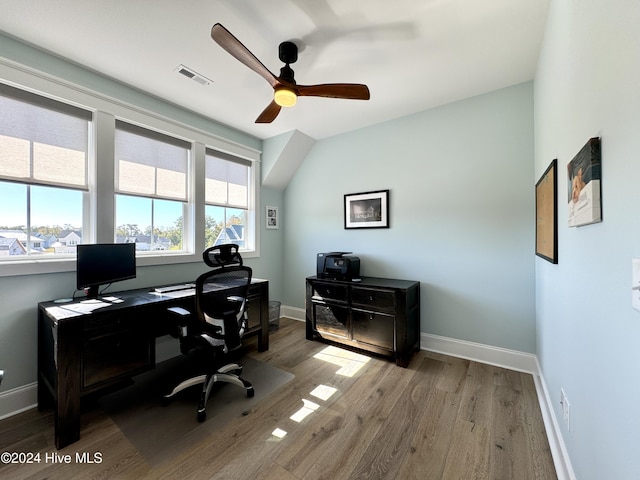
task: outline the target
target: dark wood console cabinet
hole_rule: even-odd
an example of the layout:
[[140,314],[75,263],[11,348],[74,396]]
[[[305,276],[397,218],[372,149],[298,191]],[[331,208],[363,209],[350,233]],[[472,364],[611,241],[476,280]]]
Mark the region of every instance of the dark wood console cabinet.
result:
[[306,278],[306,339],[321,339],[346,345],[378,354],[394,358],[398,366],[407,367],[413,353],[420,348],[420,283],[413,281],[368,277],[364,277],[358,282],[324,279],[315,276]]

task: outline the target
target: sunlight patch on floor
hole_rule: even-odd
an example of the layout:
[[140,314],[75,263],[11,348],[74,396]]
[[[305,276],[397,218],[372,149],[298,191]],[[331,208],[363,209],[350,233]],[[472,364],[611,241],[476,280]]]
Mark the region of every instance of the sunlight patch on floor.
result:
[[272,433],[272,440],[280,440],[284,438],[287,434],[287,432],[279,428],[276,428]]
[[337,392],[337,389],[335,388],[324,385],[318,385],[315,389],[310,392],[311,395],[320,399],[324,401],[328,400],[333,394]]
[[301,408],[290,417],[290,419],[298,423],[303,420],[312,413],[319,409],[320,407],[319,405],[306,399],[302,399],[303,403],[303,407]]
[[336,374],[348,377],[353,377],[361,370],[370,359],[368,356],[339,348],[334,346],[328,346],[313,356],[318,359],[337,365],[341,367],[336,373]]
[[[355,376],[369,361],[371,357],[330,345],[325,348],[312,357],[340,367],[335,374],[351,378]],[[310,400],[302,398],[303,406],[288,418],[296,423],[300,423],[310,415],[320,409],[320,405]],[[331,386],[320,384],[311,391],[310,395],[322,401],[326,401],[332,397],[338,390]],[[269,441],[281,441],[287,435],[287,431],[277,427],[271,434]]]

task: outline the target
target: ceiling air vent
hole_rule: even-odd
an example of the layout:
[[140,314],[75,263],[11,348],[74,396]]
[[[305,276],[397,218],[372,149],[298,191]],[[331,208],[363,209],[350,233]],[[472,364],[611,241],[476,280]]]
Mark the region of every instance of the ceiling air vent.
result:
[[205,77],[199,74],[193,70],[183,65],[179,65],[175,70],[179,73],[193,80],[202,85],[208,85],[213,82]]

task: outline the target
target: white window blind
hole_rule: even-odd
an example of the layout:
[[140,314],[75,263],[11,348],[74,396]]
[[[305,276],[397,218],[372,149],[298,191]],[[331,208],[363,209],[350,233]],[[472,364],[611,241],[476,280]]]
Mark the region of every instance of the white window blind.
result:
[[206,153],[205,166],[206,183],[205,190],[205,202],[209,205],[214,205],[227,206],[245,209],[249,208],[249,186],[250,162],[219,152],[213,150],[207,149]]
[[0,150],[2,157],[0,164],[0,180],[31,184],[59,186],[87,190],[88,186],[87,174],[89,133],[89,126],[92,116],[91,112],[66,104],[5,85],[0,83]]
[[191,145],[189,142],[123,122],[117,120],[115,138],[116,178],[116,191],[120,193],[173,200],[187,201],[188,191],[188,164]]

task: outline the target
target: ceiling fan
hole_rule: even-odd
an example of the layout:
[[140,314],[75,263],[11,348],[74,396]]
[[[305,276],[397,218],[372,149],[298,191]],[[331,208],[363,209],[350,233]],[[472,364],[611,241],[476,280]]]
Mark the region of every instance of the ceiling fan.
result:
[[296,44],[288,41],[280,44],[279,49],[279,58],[285,64],[280,71],[280,76],[276,76],[272,73],[234,36],[221,24],[217,23],[212,27],[211,34],[212,39],[235,58],[267,80],[274,90],[274,99],[256,119],[256,123],[270,123],[277,117],[282,107],[290,107],[295,105],[298,96],[309,96],[350,99],[369,100],[370,94],[368,87],[362,84],[338,83],[311,85],[298,85],[294,79],[294,71],[290,68],[290,64],[295,63],[298,57],[298,49]]

